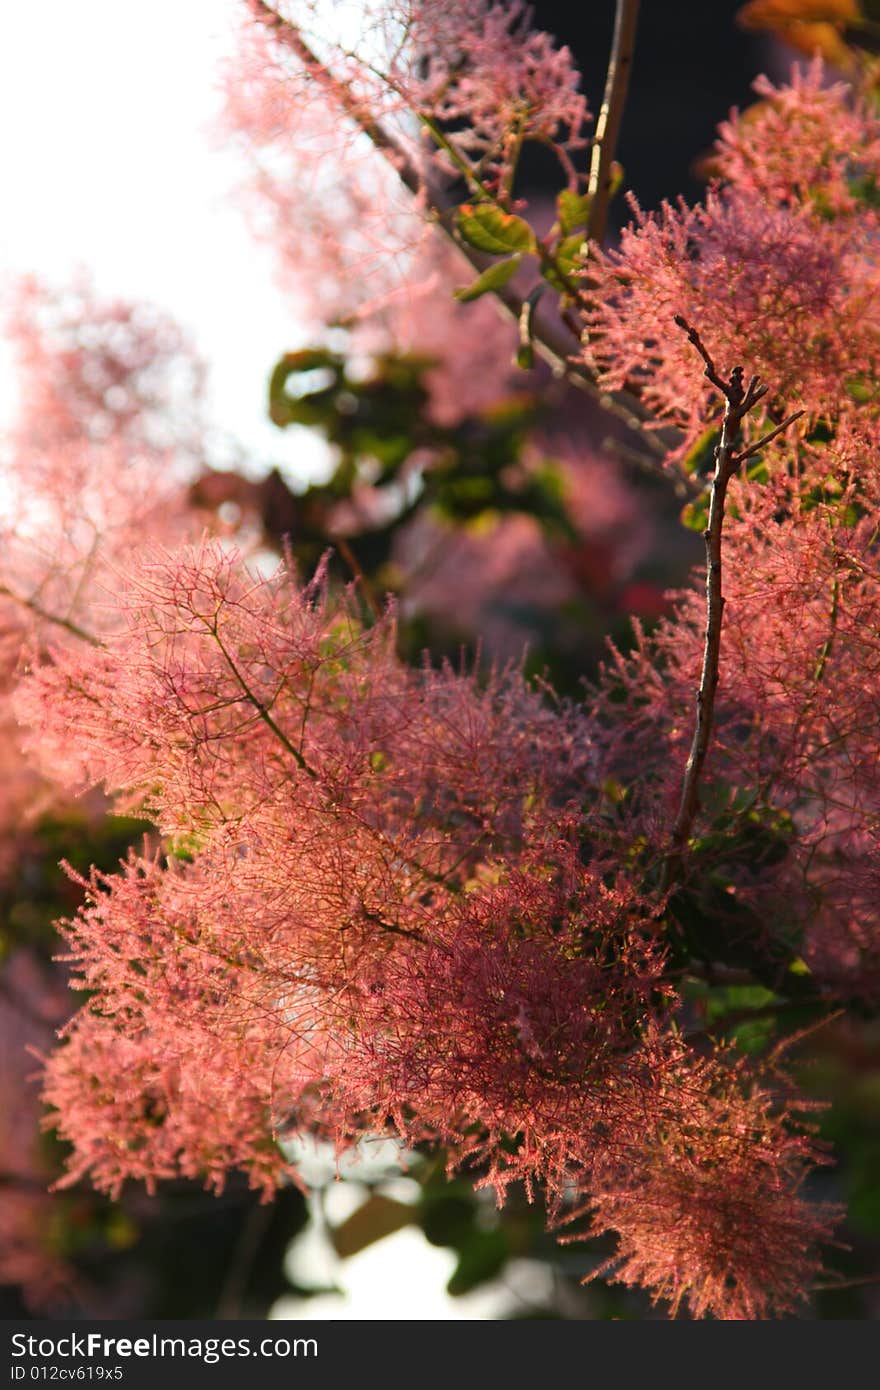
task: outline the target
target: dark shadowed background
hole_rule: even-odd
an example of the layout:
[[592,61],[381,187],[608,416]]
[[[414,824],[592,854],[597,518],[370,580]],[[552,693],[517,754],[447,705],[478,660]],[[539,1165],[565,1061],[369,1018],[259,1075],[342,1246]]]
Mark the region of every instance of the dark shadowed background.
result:
[[[744,107],[752,100],[751,83],[762,70],[775,77],[787,71],[789,59],[766,35],[746,32],[735,23],[740,0],[645,0],[640,8],[634,69],[621,135],[619,157],[624,167],[627,187],[634,191],[645,208],[656,207],[663,198],[697,200],[704,185],[693,166],[712,147],[716,125],[734,105]],[[584,79],[584,88],[594,115],[600,107],[615,9],[612,3],[575,4],[570,0],[535,0],[535,23],[571,47]],[[614,209],[618,224],[625,219],[626,205],[619,199]]]

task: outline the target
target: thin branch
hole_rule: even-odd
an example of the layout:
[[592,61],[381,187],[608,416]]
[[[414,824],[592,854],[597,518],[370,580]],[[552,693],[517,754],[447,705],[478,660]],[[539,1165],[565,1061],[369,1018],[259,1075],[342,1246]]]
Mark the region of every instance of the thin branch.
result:
[[423,181],[418,171],[397,141],[375,120],[370,112],[354,94],[347,83],[335,77],[328,67],[321,61],[303,37],[299,28],[262,0],[249,0],[250,7],[257,21],[274,32],[279,42],[289,49],[302,64],[309,76],[320,88],[360,129],[370,140],[374,146],[392,162],[401,181],[412,194],[422,193]]
[[[434,225],[446,236],[479,274],[497,261],[467,244],[458,233],[456,217],[457,206],[419,170],[402,146],[381,126],[343,80],[336,77],[312,50],[297,27],[262,0],[248,0],[257,21],[268,26],[302,64],[313,81],[354,122],[390,164],[406,189],[423,200]],[[655,472],[668,479],[671,473],[661,464],[668,450],[662,441],[663,431],[645,432],[644,425],[654,419],[649,409],[630,391],[603,392],[580,353],[580,337],[560,319],[556,322],[544,320],[534,328],[534,347],[555,373],[591,395],[599,405],[620,420],[656,456]],[[498,303],[518,324],[524,300],[510,281],[493,292]],[[422,125],[437,139],[431,123],[422,118]],[[624,0],[625,8],[635,8],[632,0]]]
[[383,616],[383,610],[370,581],[363,569],[352,547],[344,536],[336,534],[328,537],[331,543],[337,550],[349,568],[352,574],[359,585],[365,601],[375,621],[380,621]]
[[782,433],[793,423],[804,415],[804,409],[792,413],[777,426],[756,442],[737,455],[733,463],[737,467],[745,461],[761,451],[765,446]]
[[[623,463],[656,481],[658,474],[656,464],[643,453],[630,447],[622,441],[611,436],[606,436],[602,441],[601,449],[618,458]],[[678,469],[664,469],[665,479],[669,481],[676,497],[683,502],[694,501],[705,491],[703,479],[697,477],[693,477]]]
[[382,930],[391,934],[400,936],[406,939],[414,940],[421,944],[427,944],[424,934],[416,928],[405,928],[396,923],[391,923],[372,911],[361,901],[360,906],[361,915],[369,922],[377,926]]
[[829,1292],[873,1285],[880,1283],[880,1272],[874,1274],[852,1278],[816,1283],[811,1287],[814,1292]]
[[664,862],[661,886],[665,892],[678,875],[699,807],[699,783],[710,745],[719,674],[723,612],[725,602],[722,589],[722,534],[726,497],[730,480],[748,452],[738,455],[735,448],[744,418],[766,394],[768,389],[754,376],[744,388],[742,366],[734,367],[726,379],[722,376],[699,334],[681,315],[675,315],[675,321],[703,359],[706,377],[723,395],[725,402],[720,440],[715,452],[716,466],[712,481],[708,524],[704,534],[707,564],[706,585],[706,625],[703,657],[696,699],[696,719],[692,741],[683,777],[679,807],[671,832],[671,849]]
[[0,594],[28,610],[42,620],[62,628],[79,639],[97,648],[103,647],[103,643],[93,635],[70,619],[52,613],[46,609],[34,598],[29,598],[19,594],[5,584],[0,583]]
[[[803,1013],[806,1009],[818,1007],[816,1000],[782,1000],[759,1007],[733,1010],[718,1017],[705,1027],[688,1032],[683,1035],[683,1041],[689,1045],[697,1041],[711,1041],[729,1029],[753,1022],[772,1019],[789,1014]],[[749,976],[750,982],[753,983],[753,977]]]
[[314,781],[318,781],[318,775],[305,758],[301,752],[283,731],[273,718],[269,711],[250,688],[226,648],[216,627],[207,629],[216,643],[233,676],[241,689],[246,700],[253,706],[259,717],[267,726],[279,742],[293,758],[299,768]]
[[614,32],[603,100],[598,118],[592,153],[588,189],[591,204],[586,234],[590,240],[601,243],[605,232],[613,182],[613,166],[626,99],[634,52],[639,0],[617,0]]
[[839,610],[840,590],[839,580],[836,575],[832,578],[831,597],[831,604],[829,616],[829,631],[821,650],[813,676],[813,691],[810,698],[822,681],[833,649],[837,626]]

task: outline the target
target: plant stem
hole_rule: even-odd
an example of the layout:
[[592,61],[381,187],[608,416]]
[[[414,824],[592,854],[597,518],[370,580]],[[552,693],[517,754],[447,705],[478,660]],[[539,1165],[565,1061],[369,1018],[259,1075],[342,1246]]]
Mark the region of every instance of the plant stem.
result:
[[706,585],[706,624],[703,657],[696,699],[696,718],[692,741],[683,777],[679,807],[671,832],[671,849],[664,862],[661,886],[664,892],[679,874],[685,850],[699,806],[699,783],[710,745],[719,674],[723,612],[725,601],[722,588],[722,534],[726,497],[730,480],[742,460],[736,453],[736,444],[744,418],[767,392],[754,376],[746,389],[743,385],[743,368],[735,367],[726,380],[719,374],[697,331],[680,316],[676,316],[676,324],[685,331],[705,362],[705,375],[725,397],[725,406],[720,440],[715,452],[716,466],[712,482],[708,524],[704,534],[707,564]]
[[828,635],[822,647],[813,676],[813,690],[809,699],[822,682],[833,648],[839,612],[840,584],[836,574],[832,580]]
[[592,199],[587,229],[588,239],[601,244],[605,232],[613,179],[613,166],[627,94],[634,50],[639,0],[617,0],[614,31],[603,100],[597,122],[590,168],[588,194]]
[[[317,85],[361,130],[393,167],[405,188],[422,199],[438,229],[451,241],[479,274],[497,260],[465,244],[456,231],[455,207],[420,172],[405,151],[358,101],[347,84],[336,76],[316,55],[293,22],[287,20],[263,0],[250,0],[251,8],[258,20],[274,30],[279,40],[297,57]],[[676,475],[662,464],[668,449],[663,442],[663,431],[646,432],[642,426],[653,418],[649,409],[630,391],[605,392],[600,388],[586,363],[580,356],[580,340],[562,320],[548,323],[545,318],[534,334],[535,348],[558,376],[562,376],[587,393],[637,435],[643,447],[654,455],[652,470],[672,483]],[[498,303],[518,323],[524,298],[510,283],[494,291]],[[433,135],[432,122],[417,113],[423,127]],[[635,9],[634,0],[621,0],[625,9]],[[610,136],[606,138],[606,148],[611,148]],[[472,185],[470,170],[467,181]]]
[[215,625],[206,629],[215,642],[234,678],[242,691],[244,697],[256,711],[258,716],[266,725],[278,741],[293,758],[298,767],[313,781],[319,781],[318,775],[299,750],[278,725],[263,702],[256,696],[247,683],[226,647]]
[[62,628],[79,639],[97,648],[103,647],[103,643],[92,634],[70,619],[54,614],[46,609],[34,598],[28,598],[19,594],[4,584],[0,584],[0,595],[25,608],[42,620]]
[[360,586],[361,592],[374,621],[379,621],[383,615],[383,610],[371,583],[347,539],[339,534],[327,537],[348,566],[355,580]]

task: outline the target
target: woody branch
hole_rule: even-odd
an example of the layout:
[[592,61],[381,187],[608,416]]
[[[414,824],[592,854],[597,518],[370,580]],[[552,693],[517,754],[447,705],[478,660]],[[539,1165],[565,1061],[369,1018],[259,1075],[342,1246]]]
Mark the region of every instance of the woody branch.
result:
[[[291,51],[317,86],[360,128],[380,154],[390,163],[405,189],[422,199],[428,216],[479,274],[496,261],[467,244],[457,232],[455,204],[451,204],[444,190],[420,171],[406,152],[339,77],[317,56],[296,24],[279,13],[264,0],[249,0],[251,11]],[[681,482],[663,463],[667,450],[660,430],[646,431],[643,426],[653,419],[652,412],[629,390],[602,391],[587,363],[579,355],[580,341],[563,320],[544,319],[533,325],[532,336],[536,350],[555,372],[594,397],[600,405],[638,435],[641,444],[655,456],[650,466],[670,482]],[[596,219],[604,215],[610,193],[610,169],[626,93],[637,7],[633,0],[620,0],[605,95],[608,108],[589,186],[596,188]],[[519,325],[525,299],[510,281],[492,292],[503,309]]]
[[712,479],[708,523],[704,533],[706,556],[706,624],[703,654],[696,700],[696,716],[693,736],[683,777],[678,810],[671,831],[671,848],[664,864],[662,888],[669,888],[680,872],[685,851],[699,807],[699,784],[711,742],[720,665],[722,624],[725,601],[723,593],[722,536],[726,499],[730,481],[743,462],[775,438],[804,412],[795,412],[755,443],[738,453],[737,444],[744,419],[766,395],[769,388],[754,375],[745,387],[742,366],[735,366],[726,378],[719,372],[698,331],[681,315],[675,315],[675,321],[703,359],[706,378],[719,390],[725,401],[720,439],[715,452],[715,471]]
[[604,235],[614,176],[613,165],[628,89],[634,51],[639,0],[617,0],[612,47],[603,99],[597,123],[592,155],[588,188],[591,204],[587,231],[590,239],[600,243]]

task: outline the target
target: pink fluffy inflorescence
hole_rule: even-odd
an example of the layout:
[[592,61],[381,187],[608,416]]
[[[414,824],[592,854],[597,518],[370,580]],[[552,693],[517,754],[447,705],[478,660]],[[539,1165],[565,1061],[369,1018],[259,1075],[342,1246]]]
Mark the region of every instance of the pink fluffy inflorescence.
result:
[[[678,860],[668,846],[692,734],[707,624],[701,578],[648,637],[610,661],[589,706],[558,701],[511,669],[410,668],[397,655],[393,611],[364,620],[353,595],[335,602],[323,572],[303,587],[285,566],[271,575],[217,542],[179,548],[154,488],[149,512],[138,512],[144,467],[187,457],[192,436],[170,437],[164,403],[186,359],[175,336],[126,306],[92,306],[88,333],[70,316],[46,328],[36,294],[18,324],[42,424],[32,440],[41,478],[42,556],[16,562],[37,637],[16,701],[34,767],[75,791],[101,784],[119,808],[150,816],[160,837],[111,873],[77,879],[87,901],[64,929],[82,1006],[45,1071],[52,1126],[72,1147],[67,1184],[86,1178],[116,1196],[127,1179],[199,1178],[216,1191],[237,1168],[265,1195],[297,1176],[282,1140],[305,1130],[349,1147],[367,1132],[443,1146],[449,1165],[504,1198],[513,1182],[544,1201],[553,1230],[587,1217],[586,1236],[617,1232],[618,1248],[601,1270],[697,1316],[758,1319],[795,1310],[813,1281],[834,1214],[804,1197],[808,1172],[826,1156],[775,1067],[739,1060],[690,1027],[680,959],[708,989],[730,965],[787,998],[794,974],[812,999],[874,1004],[880,994],[876,538],[878,425],[869,386],[878,368],[876,125],[814,68],[723,128],[716,164],[724,180],[701,205],[638,215],[616,251],[590,259],[588,356],[606,388],[637,388],[648,408],[692,437],[718,425],[718,402],[674,316],[696,323],[721,370],[755,370],[770,385],[765,420],[747,420],[745,443],[797,408],[802,420],[731,483],[724,537],[722,669],[697,807]],[[524,5],[429,0],[368,12],[355,40],[340,33],[310,58],[301,41],[313,6],[250,4],[250,51],[230,83],[231,123],[253,146],[259,205],[290,269],[310,280],[325,317],[370,318],[359,343],[430,351],[434,419],[454,424],[506,384],[505,337],[482,305],[447,308],[420,332],[433,293],[460,273],[424,236],[419,196],[454,190],[453,178],[511,207],[521,143],[549,144],[574,192],[586,113],[569,53],[532,29]],[[524,517],[502,527],[492,562],[508,603],[535,532]],[[797,126],[787,160],[779,153],[788,122]],[[405,170],[413,203],[394,184]]]
[[646,1124],[644,1145],[629,1152],[626,1169],[595,1173],[591,1187],[592,1236],[615,1231],[619,1241],[614,1255],[595,1273],[650,1290],[654,1301],[668,1300],[673,1314],[685,1307],[692,1316],[737,1320],[766,1319],[796,1310],[804,1289],[821,1271],[815,1244],[831,1238],[836,1212],[809,1200],[802,1189],[821,1152],[805,1133],[794,1128],[770,1090],[749,1083],[733,1069],[709,1061],[678,1080],[683,1090],[667,1109],[659,1102]]
[[637,214],[636,223],[622,234],[620,249],[596,261],[595,308],[590,317],[589,353],[609,387],[637,386],[659,421],[673,421],[684,428],[689,443],[702,431],[718,397],[696,369],[693,348],[672,324],[677,313],[692,323],[710,326],[711,351],[719,362],[743,362],[772,385],[774,400],[805,411],[805,425],[840,412],[846,401],[840,385],[877,371],[879,334],[877,264],[866,255],[865,227],[857,218],[832,222],[817,216],[812,208],[758,203],[751,191],[735,189],[709,194],[704,205],[695,208],[666,206],[657,214]]
[[757,84],[766,101],[722,126],[714,167],[722,180],[698,207],[665,204],[658,213],[645,214],[634,203],[635,219],[623,232],[618,250],[596,256],[590,270],[592,307],[588,315],[587,357],[610,388],[635,387],[660,421],[672,421],[685,430],[685,448],[702,432],[713,411],[713,390],[695,367],[692,345],[672,327],[676,313],[702,328],[718,363],[745,363],[770,385],[772,410],[804,410],[798,431],[806,435],[817,422],[858,413],[852,398],[860,383],[877,379],[880,330],[876,250],[878,223],[875,195],[880,144],[876,114],[849,97],[844,87],[823,87],[821,69],[815,65],[783,89]]
[[403,51],[408,67],[392,66],[388,79],[414,110],[441,126],[458,156],[498,188],[511,176],[521,144],[527,140],[542,143],[555,152],[572,184],[577,181],[572,156],[587,143],[584,133],[589,117],[585,98],[580,91],[580,77],[567,47],[557,47],[550,34],[532,28],[533,10],[520,0],[494,4],[491,0],[414,0],[403,20],[411,45]]
[[753,87],[761,100],[744,113],[733,112],[729,120],[721,124],[712,163],[714,170],[729,183],[764,200],[796,206],[811,205],[828,218],[856,216],[876,220],[876,208],[867,207],[861,194],[868,183],[880,181],[880,137],[875,112],[844,83],[828,84],[821,60],[816,59],[807,67],[794,67],[789,85],[775,86],[765,77],[758,78]]
[[102,296],[82,275],[65,288],[53,288],[28,276],[12,285],[5,298],[6,326],[18,368],[19,394],[16,409],[0,443],[0,480],[4,490],[0,515],[0,628],[16,650],[50,625],[58,639],[65,623],[72,632],[85,614],[93,631],[111,616],[95,607],[95,588],[107,564],[147,538],[177,544],[201,529],[187,500],[185,482],[203,458],[206,430],[202,409],[203,369],[178,325],[148,305]]
[[346,120],[327,93],[312,87],[297,60],[265,28],[251,26],[226,76],[223,134],[232,136],[242,160],[242,194],[253,232],[273,250],[283,288],[295,295],[298,307],[318,324],[359,316],[396,295],[429,231],[399,181],[395,168],[376,152],[355,122]]
[[[321,578],[302,590],[282,571],[269,579],[250,572],[235,554],[209,543],[194,551],[144,555],[117,579],[122,622],[100,649],[81,656],[61,647],[24,682],[18,707],[33,731],[33,752],[79,786],[98,780],[153,816],[167,838],[165,856],[133,856],[119,874],[92,876],[86,906],[66,927],[75,982],[90,995],[47,1068],[46,1091],[59,1132],[73,1145],[69,1181],[86,1176],[115,1194],[130,1176],[152,1184],[177,1172],[220,1186],[228,1169],[242,1167],[265,1193],[293,1174],[274,1138],[305,1128],[348,1146],[367,1130],[444,1144],[450,1162],[503,1196],[513,1181],[545,1193],[552,1221],[562,1222],[595,1191],[607,1211],[621,1211],[642,1164],[657,1166],[656,1198],[674,1221],[681,1183],[668,1136],[708,1121],[721,1076],[738,1100],[720,1114],[706,1156],[688,1159],[701,1190],[726,1190],[746,1143],[762,1145],[773,1181],[753,1189],[754,1228],[790,1194],[790,1223],[805,1253],[769,1271],[764,1305],[794,1306],[795,1266],[806,1281],[828,1220],[797,1202],[795,1175],[775,1127],[795,1124],[783,1099],[771,1120],[739,1120],[747,1092],[733,1073],[690,1059],[670,1019],[678,1000],[665,978],[653,907],[591,820],[600,760],[584,710],[551,703],[512,670],[483,679],[450,669],[412,671],[396,658],[392,615],[365,627],[351,605],[331,605]],[[708,1200],[690,1248],[687,1287],[711,1279],[717,1212]],[[677,1296],[675,1244],[664,1267],[654,1250],[645,1275],[661,1297]],[[721,1285],[698,1297],[696,1310],[725,1315]],[[818,1157],[804,1136],[801,1155]]]
[[227,71],[224,131],[231,131],[246,158],[245,188],[255,227],[273,244],[285,281],[319,321],[360,316],[400,294],[407,296],[428,272],[419,262],[428,231],[421,207],[403,190],[399,177],[429,202],[445,205],[454,182],[464,177],[469,197],[481,192],[510,202],[523,143],[536,141],[555,152],[567,184],[576,189],[581,179],[573,161],[586,142],[587,108],[569,50],[532,26],[532,12],[518,0],[504,4],[485,1],[416,0],[363,6],[356,28],[321,10],[308,0],[271,6],[249,0],[240,49]]

